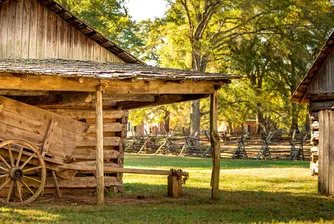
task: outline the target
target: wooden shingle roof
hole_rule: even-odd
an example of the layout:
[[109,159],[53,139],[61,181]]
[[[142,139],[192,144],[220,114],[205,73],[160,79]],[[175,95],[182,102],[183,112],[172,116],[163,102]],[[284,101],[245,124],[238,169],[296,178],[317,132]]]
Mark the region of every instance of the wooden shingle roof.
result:
[[[70,12],[62,6],[53,0],[38,0],[41,4],[48,8],[57,15],[82,33],[100,45],[127,63],[142,64],[146,64],[125,50],[120,47],[115,43],[105,37],[93,28],[86,24],[81,20],[76,17]],[[0,5],[6,1],[12,1],[10,0],[0,0]]]
[[302,81],[297,88],[292,96],[292,101],[298,103],[304,103],[308,102],[308,99],[306,99],[307,89],[312,83],[314,79],[317,75],[320,69],[326,60],[331,51],[334,49],[334,32],[332,32],[325,44],[322,48],[316,59],[306,75]]
[[155,67],[146,65],[132,64],[122,64],[107,62],[102,63],[93,61],[64,60],[62,59],[6,59],[4,60],[0,60],[0,77],[2,73],[36,75],[59,76],[64,77],[83,77],[101,79],[124,80],[130,79],[135,80],[149,80],[180,81],[184,80],[203,81],[214,81],[226,83],[230,83],[230,79],[235,78],[240,78],[235,76],[216,73],[203,73],[191,71]]

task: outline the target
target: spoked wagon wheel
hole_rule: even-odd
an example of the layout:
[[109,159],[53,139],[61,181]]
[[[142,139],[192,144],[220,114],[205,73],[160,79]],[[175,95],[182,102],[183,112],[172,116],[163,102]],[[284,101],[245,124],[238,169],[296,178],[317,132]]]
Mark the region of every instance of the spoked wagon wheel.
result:
[[39,151],[35,147],[28,143],[20,140],[10,140],[0,143],[0,202],[10,206],[18,206],[30,203],[36,199],[40,194],[43,191],[46,179],[46,169],[44,161]]

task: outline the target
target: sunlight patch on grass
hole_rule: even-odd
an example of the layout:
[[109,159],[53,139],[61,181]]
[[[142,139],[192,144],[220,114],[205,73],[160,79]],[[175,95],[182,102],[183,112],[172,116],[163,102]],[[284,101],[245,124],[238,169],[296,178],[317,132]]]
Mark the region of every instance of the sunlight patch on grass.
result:
[[13,208],[1,207],[0,210],[0,217],[1,223],[24,223],[28,222],[37,223],[54,222],[56,220],[60,217],[58,214],[52,214],[52,213],[40,210],[30,209],[23,209]]

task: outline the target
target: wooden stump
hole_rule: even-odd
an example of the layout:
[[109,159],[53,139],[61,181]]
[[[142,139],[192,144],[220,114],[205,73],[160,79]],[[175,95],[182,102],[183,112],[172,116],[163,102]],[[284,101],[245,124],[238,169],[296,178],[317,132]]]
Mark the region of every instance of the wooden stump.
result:
[[169,175],[168,178],[168,196],[171,197],[175,198],[179,198],[182,193],[182,177],[181,177],[174,175]]

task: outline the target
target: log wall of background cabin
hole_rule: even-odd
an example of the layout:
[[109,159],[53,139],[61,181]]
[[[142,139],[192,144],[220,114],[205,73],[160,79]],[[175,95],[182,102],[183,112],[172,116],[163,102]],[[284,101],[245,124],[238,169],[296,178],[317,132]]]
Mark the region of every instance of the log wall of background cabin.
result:
[[61,59],[90,60],[104,62],[115,62],[124,63],[121,59],[88,37],[68,23],[49,9],[44,6],[37,0],[10,0],[0,4],[0,59],[11,58],[38,59],[56,58]]
[[[123,167],[124,163],[124,154],[126,135],[127,131],[128,111],[120,110],[114,109],[116,110],[104,110],[104,162],[105,167]],[[96,155],[95,146],[96,148],[95,131],[95,110],[83,110],[61,109],[48,109],[51,111],[59,114],[65,117],[85,122],[90,125],[85,138],[77,147],[74,152],[69,163],[74,164],[91,165],[95,165]],[[81,189],[92,188],[95,192],[96,180],[93,172],[77,172],[73,178],[66,180],[59,178],[59,183],[61,191],[75,189]],[[122,174],[110,173],[105,173],[105,185],[107,188],[112,187],[114,192],[122,189]],[[53,181],[50,178],[46,185],[46,188],[54,189]]]
[[319,127],[320,131],[319,148],[319,164],[318,185],[318,192],[323,195],[330,196],[334,196],[334,111],[330,110],[321,110],[319,113]]

